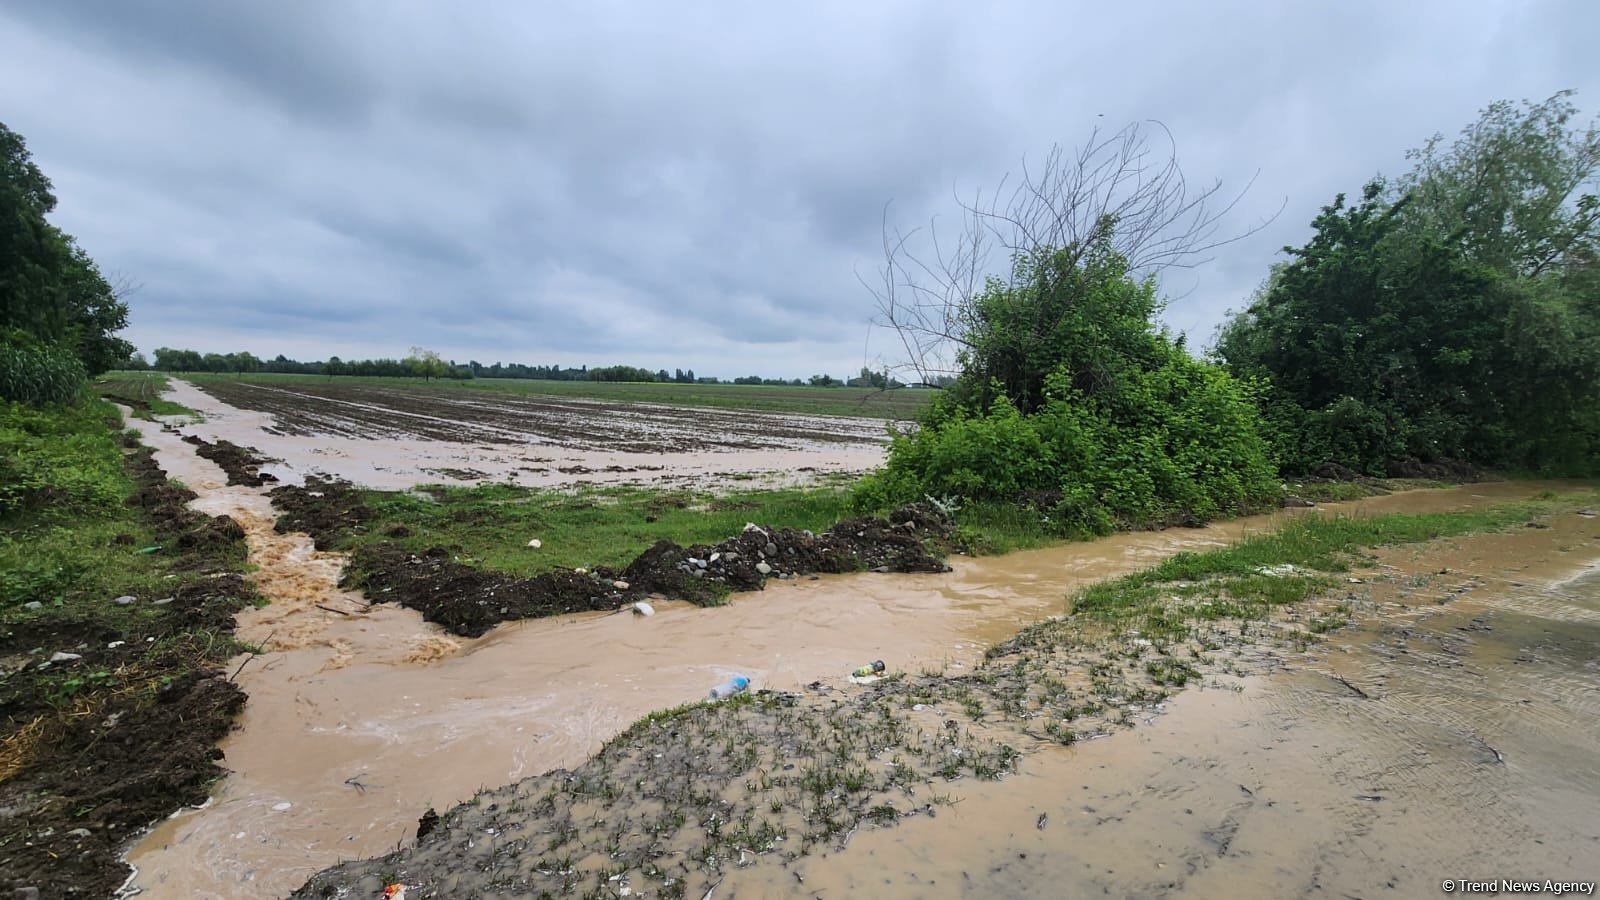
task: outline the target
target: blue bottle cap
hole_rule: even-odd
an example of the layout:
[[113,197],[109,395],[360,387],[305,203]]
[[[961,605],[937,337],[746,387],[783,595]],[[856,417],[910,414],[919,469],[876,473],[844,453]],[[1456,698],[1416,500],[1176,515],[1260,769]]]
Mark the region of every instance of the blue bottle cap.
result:
[[732,681],[736,687],[741,688],[749,687],[749,679],[743,676],[736,676]]

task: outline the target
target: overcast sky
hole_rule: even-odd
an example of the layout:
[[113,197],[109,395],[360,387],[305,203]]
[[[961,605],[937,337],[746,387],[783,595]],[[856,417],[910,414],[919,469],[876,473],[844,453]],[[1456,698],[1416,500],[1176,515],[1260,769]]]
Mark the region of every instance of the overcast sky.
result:
[[171,2],[15,0],[0,7],[0,121],[23,135],[61,201],[54,217],[110,274],[139,283],[126,336],[147,352],[160,345],[302,358],[400,356],[418,344],[459,360],[693,368],[700,376],[844,374],[894,359],[896,344],[868,327],[874,300],[856,279],[879,266],[884,205],[903,227],[956,211],[951,193],[990,186],[1057,143],[1078,145],[1095,129],[1155,118],[1170,128],[1190,180],[1254,186],[1228,223],[1240,231],[1284,207],[1270,227],[1166,283],[1169,323],[1205,344],[1226,308],[1242,306],[1285,244],[1303,242],[1316,209],[1377,173],[1404,170],[1404,152],[1440,130],[1453,135],[1493,99],[1538,99],[1571,87],[1587,117],[1600,109],[1600,4],[1592,0],[1286,3],[844,2],[779,5],[747,2]]

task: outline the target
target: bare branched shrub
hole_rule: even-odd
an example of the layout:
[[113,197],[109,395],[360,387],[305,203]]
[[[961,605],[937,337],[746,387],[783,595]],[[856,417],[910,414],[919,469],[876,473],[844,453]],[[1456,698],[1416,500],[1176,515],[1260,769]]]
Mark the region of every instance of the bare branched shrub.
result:
[[[1050,268],[1028,265],[1054,252],[1082,253],[1102,237],[1126,260],[1132,273],[1143,279],[1169,268],[1189,268],[1208,261],[1213,250],[1261,231],[1271,218],[1238,233],[1222,233],[1223,220],[1241,200],[1249,185],[1236,194],[1226,194],[1220,181],[1198,188],[1190,184],[1180,168],[1171,134],[1161,123],[1135,123],[1107,135],[1097,129],[1079,150],[1054,146],[1039,166],[1024,165],[1020,178],[1007,177],[992,191],[955,199],[961,211],[960,227],[942,230],[937,217],[926,226],[905,233],[890,225],[886,208],[883,229],[884,264],[875,281],[863,280],[878,302],[875,324],[894,330],[905,355],[898,368],[915,374],[915,380],[928,384],[957,375],[974,326],[974,301],[994,279],[1009,287]],[[1050,333],[1049,323],[1041,323],[1040,334]]]

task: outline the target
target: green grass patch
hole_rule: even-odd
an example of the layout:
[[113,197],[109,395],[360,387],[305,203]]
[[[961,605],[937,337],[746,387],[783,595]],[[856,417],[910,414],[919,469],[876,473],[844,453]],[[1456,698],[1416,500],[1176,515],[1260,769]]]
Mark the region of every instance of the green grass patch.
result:
[[[469,487],[434,486],[405,493],[367,492],[365,501],[375,514],[363,534],[349,535],[339,544],[345,550],[376,541],[393,541],[418,552],[438,545],[453,550],[464,563],[512,575],[529,576],[561,568],[625,565],[658,540],[667,538],[685,546],[718,542],[739,533],[747,522],[821,531],[849,515],[845,492],[829,487],[716,494],[631,487],[588,487],[566,492],[492,484]],[[527,546],[532,539],[541,541],[538,550]]]
[[92,386],[94,392],[100,396],[132,406],[136,417],[147,419],[157,416],[172,416],[185,415],[200,419],[199,413],[185,406],[162,398],[169,385],[165,375],[154,372],[111,372],[95,380]]
[[937,391],[921,389],[880,390],[867,388],[758,385],[556,381],[484,378],[462,381],[434,381],[397,377],[288,375],[260,373],[241,375],[185,373],[178,376],[189,381],[224,380],[265,384],[327,383],[396,388],[421,392],[454,392],[463,391],[578,398],[785,413],[870,417],[910,421],[925,407]]
[[[1328,574],[1346,571],[1357,554],[1366,549],[1508,528],[1561,509],[1595,503],[1597,492],[1561,495],[1551,492],[1534,500],[1452,513],[1367,516],[1306,515],[1220,550],[1181,553],[1143,571],[1081,589],[1069,599],[1073,614],[1105,622],[1117,628],[1134,628],[1153,640],[1181,640],[1189,622],[1264,619],[1273,609],[1302,601],[1337,584]],[[1038,647],[1062,639],[1061,619],[1026,628],[1011,645]],[[1330,617],[1312,622],[1311,631],[1317,635],[1341,626],[1347,619]]]

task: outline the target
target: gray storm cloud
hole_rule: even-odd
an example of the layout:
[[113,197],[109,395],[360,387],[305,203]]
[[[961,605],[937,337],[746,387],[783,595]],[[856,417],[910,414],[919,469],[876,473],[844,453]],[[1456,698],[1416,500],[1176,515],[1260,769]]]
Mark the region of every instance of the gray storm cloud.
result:
[[1435,132],[1454,133],[1493,99],[1541,98],[1570,87],[1592,113],[1600,88],[1583,36],[1600,33],[1600,7],[1584,2],[1122,5],[902,3],[813,5],[785,12],[757,4],[532,4],[112,2],[17,2],[0,11],[0,120],[24,135],[62,200],[56,218],[111,272],[143,285],[131,298],[134,343],[303,357],[397,355],[418,343],[458,359],[683,367],[718,376],[840,374],[893,357],[894,343],[867,330],[873,299],[857,280],[880,264],[883,214],[905,228],[957,212],[952,194],[993,185],[1056,142],[1074,146],[1094,129],[1154,118],[1170,127],[1191,180],[1253,186],[1229,224],[1241,231],[1283,208],[1260,234],[1218,250],[1207,266],[1167,276],[1168,322],[1204,343],[1226,309],[1243,304],[1284,245],[1303,240],[1316,209],[1380,171],[1402,170],[1405,151]]

